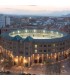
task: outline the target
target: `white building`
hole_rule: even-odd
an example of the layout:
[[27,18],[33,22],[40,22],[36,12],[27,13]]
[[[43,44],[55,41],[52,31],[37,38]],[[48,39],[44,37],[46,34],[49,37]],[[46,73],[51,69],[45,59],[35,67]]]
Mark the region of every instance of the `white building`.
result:
[[3,27],[5,27],[5,16],[4,15],[0,15],[0,28]]
[[5,25],[10,25],[10,17],[6,17],[5,20],[6,21]]
[[10,25],[10,18],[5,16],[6,15],[2,15],[1,13],[0,18],[0,28],[7,26],[5,25]]

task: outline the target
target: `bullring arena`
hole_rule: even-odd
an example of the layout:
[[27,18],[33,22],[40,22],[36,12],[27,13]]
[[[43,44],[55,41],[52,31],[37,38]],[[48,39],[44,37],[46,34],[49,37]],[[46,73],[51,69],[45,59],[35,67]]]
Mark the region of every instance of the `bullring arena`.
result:
[[50,63],[54,63],[59,61],[64,60],[70,55],[70,34],[68,34],[64,32],[51,30],[41,29],[18,29],[20,30],[15,30],[8,32],[6,32],[2,33],[0,39],[1,39],[0,42],[0,53],[6,54],[5,55],[7,58],[8,54],[18,66],[19,65],[27,66],[27,67],[32,65],[33,64],[38,64],[36,63],[42,64],[40,63],[44,64],[48,63],[50,60]]

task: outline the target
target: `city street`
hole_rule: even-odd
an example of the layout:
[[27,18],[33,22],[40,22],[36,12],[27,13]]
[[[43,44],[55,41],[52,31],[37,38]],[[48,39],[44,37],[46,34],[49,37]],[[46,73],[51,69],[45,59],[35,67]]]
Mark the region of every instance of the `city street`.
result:
[[[15,75],[24,74],[22,73],[29,74],[27,73],[31,74],[42,75],[47,75],[47,73],[46,66],[42,64],[33,64],[31,67],[27,68],[28,67],[18,66],[14,66],[9,69],[5,68],[4,67],[0,65],[0,72],[2,71],[3,72],[7,72],[7,71],[11,72],[11,74]],[[58,72],[57,74],[52,72],[52,74],[50,75],[70,75],[70,69],[68,65],[67,61],[63,62],[62,61],[61,72],[60,74]],[[2,73],[0,73],[0,74],[1,74]]]

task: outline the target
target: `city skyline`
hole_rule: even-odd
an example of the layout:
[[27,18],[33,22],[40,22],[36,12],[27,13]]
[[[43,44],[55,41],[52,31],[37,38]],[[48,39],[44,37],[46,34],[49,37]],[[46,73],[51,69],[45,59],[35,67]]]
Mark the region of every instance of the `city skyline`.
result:
[[[12,1],[8,0],[0,0],[0,75],[70,75],[70,4],[69,0],[33,0],[29,0],[26,2],[27,0],[16,0]],[[29,80],[29,78],[27,79]],[[37,79],[39,79],[38,77]]]
[[70,12],[69,8],[64,8],[66,9],[56,7],[52,7],[52,11],[50,6],[50,8],[46,7],[48,6],[35,5],[21,5],[7,6],[8,5],[1,6],[0,4],[0,13],[3,14],[11,14],[24,15],[48,15],[55,16],[53,15],[57,16],[58,14],[58,16],[62,15],[66,15],[70,13]]

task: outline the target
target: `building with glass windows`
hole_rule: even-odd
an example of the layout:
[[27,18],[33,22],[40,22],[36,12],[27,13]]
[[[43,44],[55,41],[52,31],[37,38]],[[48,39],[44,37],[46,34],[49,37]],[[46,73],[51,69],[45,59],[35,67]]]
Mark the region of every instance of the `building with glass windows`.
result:
[[64,33],[66,32],[54,31],[41,29],[35,30],[37,29],[22,29],[17,30],[4,33],[1,34],[0,43],[1,47],[0,45],[1,48],[0,53],[2,52],[2,53],[6,55],[4,56],[8,56],[8,55],[13,58],[13,61],[16,62],[17,65],[30,66],[33,64],[42,63],[44,64],[49,62],[52,63],[59,62],[59,61],[67,59],[70,54],[70,34]]

